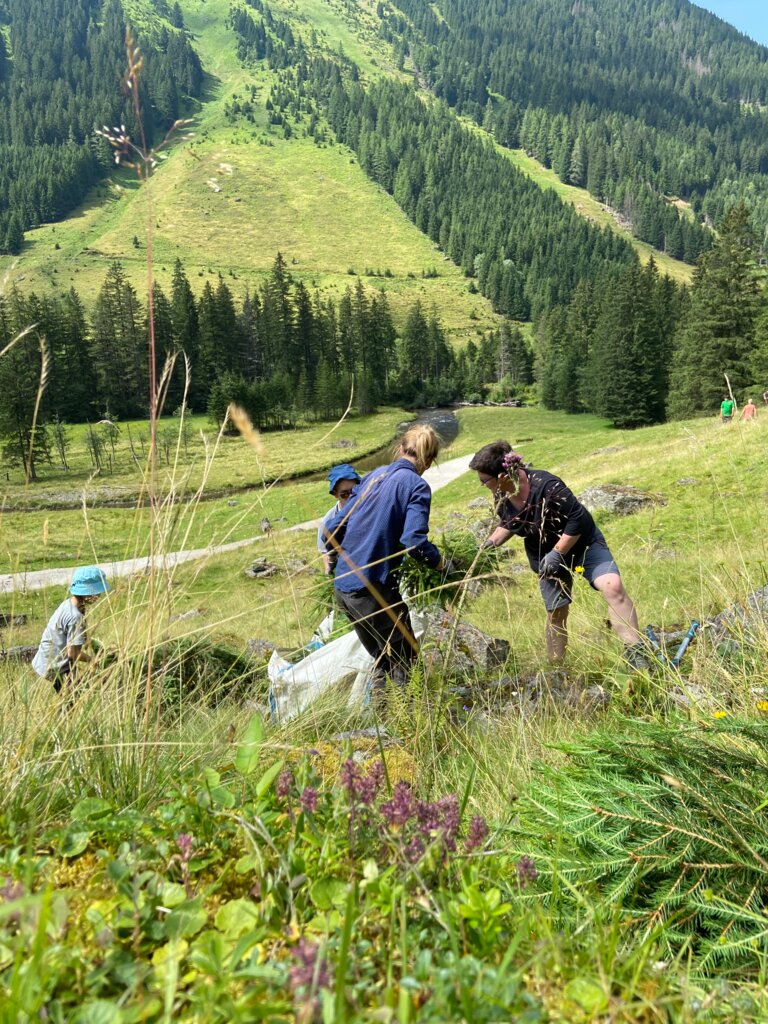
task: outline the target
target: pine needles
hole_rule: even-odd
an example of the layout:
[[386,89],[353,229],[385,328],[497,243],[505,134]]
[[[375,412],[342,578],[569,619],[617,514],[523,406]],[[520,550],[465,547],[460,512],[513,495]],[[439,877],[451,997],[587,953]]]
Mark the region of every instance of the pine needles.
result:
[[[567,755],[566,767],[543,768],[521,804],[516,830],[520,850],[533,855],[549,885],[548,897],[592,893],[598,904],[623,905],[634,926],[661,934],[673,953],[686,944],[704,967],[757,965],[768,953],[768,817],[762,808],[768,787],[768,722],[728,719],[705,725],[679,721],[665,723],[625,721],[623,730],[613,727],[611,733],[593,734],[578,744],[562,748]],[[562,909],[571,914],[576,905],[566,896]]]

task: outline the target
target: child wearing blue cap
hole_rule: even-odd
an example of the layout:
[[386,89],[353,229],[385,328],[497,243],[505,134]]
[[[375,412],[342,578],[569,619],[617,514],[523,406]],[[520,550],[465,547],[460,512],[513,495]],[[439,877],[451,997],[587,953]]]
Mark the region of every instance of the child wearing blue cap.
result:
[[351,464],[341,464],[331,468],[328,474],[329,488],[329,493],[337,499],[336,504],[323,516],[318,530],[317,541],[317,547],[323,558],[324,570],[327,575],[332,573],[336,559],[327,550],[328,535],[326,529],[326,524],[335,513],[344,508],[351,496],[355,486],[362,479]]
[[109,591],[109,585],[103,572],[96,565],[75,569],[68,597],[61,603],[49,620],[43,633],[38,650],[31,665],[40,677],[51,680],[55,691],[59,694],[64,684],[68,682],[74,665],[78,662],[89,662],[91,657],[83,651],[87,640],[85,617],[87,605],[93,603],[97,597]]

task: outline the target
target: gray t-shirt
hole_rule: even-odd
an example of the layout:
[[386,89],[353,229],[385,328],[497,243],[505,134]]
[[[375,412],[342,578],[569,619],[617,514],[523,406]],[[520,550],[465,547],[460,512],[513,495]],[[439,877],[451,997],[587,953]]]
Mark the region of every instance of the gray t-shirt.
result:
[[52,675],[67,664],[67,647],[72,646],[83,646],[86,642],[85,614],[67,597],[56,610],[45,627],[38,650],[31,664],[41,678]]

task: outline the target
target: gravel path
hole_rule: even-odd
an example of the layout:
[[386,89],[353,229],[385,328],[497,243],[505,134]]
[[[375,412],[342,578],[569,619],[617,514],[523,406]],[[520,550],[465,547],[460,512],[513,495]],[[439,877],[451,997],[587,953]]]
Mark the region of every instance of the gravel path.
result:
[[[11,574],[0,574],[0,593],[35,590],[51,586],[65,586],[70,583],[74,567],[66,567]],[[169,553],[154,558],[156,568],[167,570],[184,563],[239,549],[264,540],[265,536],[261,535],[220,545]],[[433,467],[424,474],[424,479],[428,481],[434,493],[467,472],[471,456],[462,456]],[[143,571],[149,567],[150,559],[146,556],[114,562],[98,563],[108,577],[124,576]],[[289,532],[317,530],[320,520],[310,520],[276,532]]]

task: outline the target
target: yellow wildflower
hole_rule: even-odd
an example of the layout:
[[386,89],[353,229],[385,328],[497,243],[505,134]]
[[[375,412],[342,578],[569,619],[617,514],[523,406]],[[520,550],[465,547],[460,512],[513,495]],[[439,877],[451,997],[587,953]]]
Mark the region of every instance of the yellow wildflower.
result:
[[719,710],[714,712],[713,717],[716,719],[721,719],[727,717],[727,712],[723,710]]
[[762,700],[758,701],[756,706],[758,711],[764,712],[768,712],[768,700]]
[[583,565],[577,565],[574,569],[575,573],[581,575],[583,574],[585,570]]

